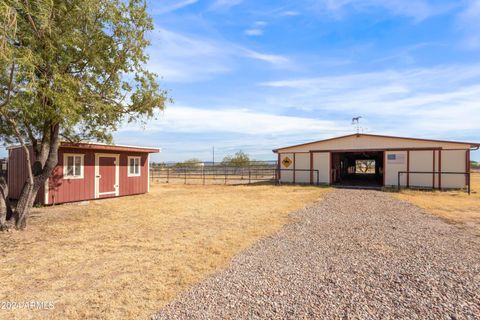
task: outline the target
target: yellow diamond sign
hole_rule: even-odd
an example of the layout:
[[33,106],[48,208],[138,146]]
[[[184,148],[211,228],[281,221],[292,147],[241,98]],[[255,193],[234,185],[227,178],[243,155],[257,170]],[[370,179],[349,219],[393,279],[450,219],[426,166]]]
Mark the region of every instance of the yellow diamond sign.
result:
[[282,163],[284,166],[284,167],[288,168],[293,162],[289,157],[285,157],[282,161]]

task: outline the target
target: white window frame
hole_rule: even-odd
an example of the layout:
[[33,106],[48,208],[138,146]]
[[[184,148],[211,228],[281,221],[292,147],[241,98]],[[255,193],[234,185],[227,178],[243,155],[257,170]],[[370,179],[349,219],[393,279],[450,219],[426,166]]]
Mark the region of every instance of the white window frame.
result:
[[[137,177],[141,176],[141,157],[139,156],[128,156],[127,159],[128,163],[127,168],[127,176],[130,177]],[[130,170],[131,166],[130,165],[130,161],[131,159],[138,160],[138,173],[131,173]]]
[[[84,154],[67,153],[63,153],[63,178],[66,179],[84,179]],[[74,170],[73,170],[75,173],[75,157],[80,157],[80,175],[67,175],[68,157],[74,157],[74,162],[73,160],[74,166]]]

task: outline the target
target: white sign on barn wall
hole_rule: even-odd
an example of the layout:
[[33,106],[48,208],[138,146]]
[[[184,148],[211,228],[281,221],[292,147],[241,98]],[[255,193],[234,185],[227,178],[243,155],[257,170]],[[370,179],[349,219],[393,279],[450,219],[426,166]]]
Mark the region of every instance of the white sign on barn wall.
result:
[[387,160],[389,164],[404,164],[405,162],[405,154],[388,154],[387,156]]

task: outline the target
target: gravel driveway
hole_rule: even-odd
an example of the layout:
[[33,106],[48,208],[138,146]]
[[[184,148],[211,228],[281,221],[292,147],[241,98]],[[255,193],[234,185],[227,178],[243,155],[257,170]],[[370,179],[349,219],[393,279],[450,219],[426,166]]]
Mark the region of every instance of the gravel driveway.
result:
[[395,199],[387,193],[362,190],[336,190],[326,195],[324,201],[293,214],[294,221],[276,234],[257,242],[254,246],[235,257],[228,268],[213,275],[183,294],[153,317],[155,319],[333,319],[480,319],[480,237],[472,230],[459,227],[423,213],[417,207]]

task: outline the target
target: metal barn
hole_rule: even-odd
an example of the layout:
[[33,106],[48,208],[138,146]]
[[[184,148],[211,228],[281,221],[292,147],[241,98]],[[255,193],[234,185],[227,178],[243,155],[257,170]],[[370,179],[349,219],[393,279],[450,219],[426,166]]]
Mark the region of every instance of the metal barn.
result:
[[[352,134],[333,138],[276,149],[272,151],[278,154],[279,181],[290,183],[317,184],[324,184],[344,186],[367,186],[371,187],[392,186],[443,189],[452,189],[465,188],[469,183],[470,157],[470,150],[479,148],[480,144],[476,143],[423,139],[367,134]],[[362,168],[366,163],[371,164],[369,170],[364,172]]]
[[[145,193],[149,191],[149,157],[151,153],[158,153],[161,149],[129,146],[99,144],[95,143],[77,143],[61,142],[58,154],[58,163],[52,174],[38,194],[35,203],[46,205],[128,195]],[[27,177],[26,158],[23,150],[19,146],[9,147],[8,171],[9,198],[18,199]]]

